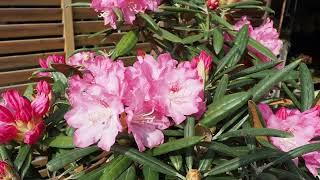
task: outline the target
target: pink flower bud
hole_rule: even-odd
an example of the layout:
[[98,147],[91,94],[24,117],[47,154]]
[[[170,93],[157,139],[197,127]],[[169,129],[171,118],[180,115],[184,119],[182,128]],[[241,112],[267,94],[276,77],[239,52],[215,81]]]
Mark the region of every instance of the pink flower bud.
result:
[[208,0],[207,3],[208,7],[212,10],[216,10],[218,8],[219,4],[219,0]]
[[4,161],[0,161],[0,179],[3,180],[7,180],[16,179],[15,175],[14,175],[10,166]]
[[199,76],[205,81],[207,78],[210,70],[212,66],[212,57],[205,52],[206,51],[201,51],[199,56],[195,57],[191,60],[191,66],[193,69],[197,69],[198,73]]

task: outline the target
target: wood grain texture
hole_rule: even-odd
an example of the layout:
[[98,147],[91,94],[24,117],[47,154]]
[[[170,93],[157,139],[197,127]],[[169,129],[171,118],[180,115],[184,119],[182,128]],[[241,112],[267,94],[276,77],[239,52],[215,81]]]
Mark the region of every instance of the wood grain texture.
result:
[[23,53],[32,52],[56,50],[63,49],[64,47],[64,39],[62,38],[44,38],[42,39],[19,40],[5,41],[0,41],[0,55],[18,53]]
[[16,23],[21,22],[36,22],[55,21],[61,21],[62,17],[62,12],[61,8],[0,8],[0,23],[7,23],[12,22]]
[[61,0],[61,7],[63,11],[62,12],[63,29],[64,45],[64,51],[67,57],[71,55],[74,52],[75,48],[74,35],[73,18],[72,7],[70,6],[72,2],[72,0]]
[[63,34],[63,24],[61,23],[45,23],[43,24],[16,24],[0,25],[0,38],[18,38],[31,37],[50,36],[62,36]]
[[0,86],[8,86],[23,83],[29,82],[29,79],[28,79],[36,69],[28,69],[24,70],[21,70],[5,72],[0,72],[0,77],[1,81],[0,82]]
[[30,84],[35,85],[35,83],[23,83],[25,84],[20,84],[8,86],[0,87],[0,93],[4,92],[5,91],[10,89],[14,89],[21,93],[22,94],[23,94],[25,90]]
[[60,6],[60,0],[0,0],[0,6],[25,6],[43,6]]

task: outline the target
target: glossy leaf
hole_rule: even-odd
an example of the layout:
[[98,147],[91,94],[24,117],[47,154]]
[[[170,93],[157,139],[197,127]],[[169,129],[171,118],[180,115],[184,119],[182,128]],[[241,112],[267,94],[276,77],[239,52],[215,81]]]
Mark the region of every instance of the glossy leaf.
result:
[[301,85],[301,110],[304,111],[305,111],[311,108],[313,104],[314,98],[314,87],[311,73],[306,65],[307,64],[301,63],[300,66],[299,70]]
[[248,128],[246,129],[242,129],[234,131],[223,133],[225,134],[220,135],[218,139],[221,139],[233,137],[239,137],[246,136],[250,137],[259,136],[269,136],[287,138],[292,137],[292,134],[284,131],[276,130],[278,129],[260,128]]
[[[195,135],[195,119],[192,117],[188,117],[186,121],[186,123],[184,131],[184,137],[189,139]],[[193,165],[193,146],[189,146],[191,147],[186,148],[185,153],[186,153],[185,158],[185,160],[187,167],[189,170],[192,169]]]
[[99,179],[102,175],[106,166],[109,164],[106,163],[101,166],[85,174],[80,177],[79,176],[79,180],[94,180]]
[[18,155],[17,156],[14,162],[14,164],[17,170],[20,170],[25,161],[30,153],[30,151],[31,147],[28,145],[21,145],[19,149]]
[[214,28],[212,32],[213,40],[213,47],[216,54],[220,54],[218,53],[222,50],[224,43],[224,38],[222,32],[221,33],[220,29],[216,28],[215,29]]
[[60,135],[49,139],[48,141],[48,145],[51,147],[60,148],[73,148],[75,147],[73,143],[73,137],[68,136],[64,136]]
[[143,166],[143,174],[144,180],[159,180],[159,174],[158,172],[153,170],[147,166]]
[[226,93],[228,85],[229,77],[226,73],[221,79],[218,84],[217,89],[216,87],[215,93],[213,98],[213,102],[217,101],[218,99],[223,97]]
[[130,52],[136,45],[138,41],[138,33],[135,31],[130,31],[126,33],[117,44],[113,53],[112,54],[112,59],[114,59],[120,56],[122,56]]
[[131,165],[128,169],[121,174],[120,177],[117,178],[117,180],[135,180],[137,179],[136,172],[134,165]]

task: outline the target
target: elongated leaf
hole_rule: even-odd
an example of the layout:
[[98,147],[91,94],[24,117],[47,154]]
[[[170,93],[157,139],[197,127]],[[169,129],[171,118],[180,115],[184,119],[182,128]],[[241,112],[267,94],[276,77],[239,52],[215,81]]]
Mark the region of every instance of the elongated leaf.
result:
[[[254,128],[264,128],[265,126],[265,124],[261,114],[260,113],[256,105],[253,101],[248,101],[248,106],[249,114],[251,118],[253,123],[252,123]],[[263,141],[267,141],[268,143],[268,138],[265,136],[257,136],[256,138],[258,142]]]
[[213,21],[213,22],[223,26],[231,30],[233,30],[233,25],[232,25],[224,19],[220,17],[220,16],[215,13],[211,13],[210,16],[211,14],[211,21]]
[[[184,137],[187,138],[193,137],[195,134],[195,119],[192,117],[188,117],[184,131]],[[189,146],[185,151],[186,154],[185,159],[187,167],[189,170],[192,169],[193,165],[193,146]]]
[[12,162],[10,157],[5,146],[6,145],[0,145],[0,159],[6,162],[11,166],[13,167],[14,165]]
[[307,66],[303,63],[301,63],[300,65],[299,74],[300,72],[301,90],[301,110],[304,111],[305,111],[311,108],[313,104],[314,98],[314,86],[312,80],[312,76]]
[[47,167],[49,171],[54,171],[58,170],[62,168],[66,165],[79,159],[83,157],[99,150],[99,148],[97,147],[93,146],[91,147],[74,149],[65,153],[59,155],[54,158],[48,162]]
[[73,3],[66,7],[90,7],[91,3],[83,2],[76,2],[74,3]]
[[209,105],[208,108],[207,112],[205,113],[203,118],[200,122],[200,124],[204,126],[209,128],[212,127],[222,120],[236,111],[246,104],[250,97],[250,93],[246,92],[239,92],[241,93],[236,93],[229,95],[223,97]]
[[114,51],[112,55],[113,60],[114,59],[120,56],[122,56],[126,54],[132,50],[132,48],[134,48],[138,41],[138,33],[135,31],[130,31],[126,33],[127,34],[123,36],[116,46]]
[[260,1],[252,0],[245,0],[247,1],[242,1],[233,3],[226,5],[221,5],[220,8],[233,8],[238,6],[249,5],[259,5],[264,4]]
[[105,168],[108,164],[105,163],[105,164],[85,174],[80,177],[79,176],[79,180],[95,180],[99,179],[102,175],[104,171]]
[[172,164],[175,168],[176,170],[180,171],[180,168],[181,170],[183,164],[181,163],[183,163],[183,159],[181,154],[177,152],[172,152],[174,153],[170,153],[169,158]]
[[155,21],[147,14],[143,13],[140,13],[139,16],[143,18],[145,21],[150,27],[151,28],[155,31],[159,31],[159,27]]
[[208,149],[207,153],[204,157],[204,158],[200,160],[199,165],[199,171],[203,172],[209,170],[212,164],[213,159],[215,155],[215,153],[212,149]]
[[313,144],[309,144],[302,146],[301,146],[283,154],[283,155],[277,158],[268,164],[266,167],[271,167],[269,166],[275,165],[300,156],[311,152],[318,151],[320,150],[320,143],[311,143]]
[[293,173],[292,172],[281,169],[279,169],[271,168],[269,171],[274,174],[276,174],[279,179],[284,179],[297,180],[301,180],[301,177],[300,177]]
[[275,55],[267,48],[260,43],[255,40],[251,38],[249,38],[249,43],[248,41],[249,46],[253,47],[256,50],[260,53],[269,58],[273,60],[273,61],[277,61],[277,59]]
[[228,66],[233,66],[237,64],[239,61],[247,46],[249,38],[248,31],[248,25],[244,25],[237,34],[235,41],[234,46],[238,47],[238,51],[239,50],[228,64],[230,65]]
[[160,32],[156,32],[160,37],[169,41],[176,43],[181,43],[182,41],[182,39],[176,35],[164,29],[160,28],[159,31]]
[[135,180],[137,179],[135,167],[132,165],[128,168],[128,169],[121,174],[119,178],[116,179],[118,180]]
[[213,98],[213,102],[217,101],[218,99],[223,97],[226,93],[228,85],[228,83],[229,79],[227,74],[225,74],[221,79],[219,82],[218,86],[217,87]]
[[28,156],[30,153],[30,149],[31,149],[29,145],[21,145],[21,148],[20,146],[18,154],[14,162],[14,164],[17,169],[17,170],[21,170],[20,169]]
[[231,171],[243,166],[261,159],[269,158],[277,156],[279,156],[280,153],[276,151],[272,150],[266,150],[258,152],[257,152],[253,154],[246,155],[241,157],[235,158],[231,160],[226,161],[226,162],[219,165],[207,172],[203,175],[204,177],[208,176],[215,175]]
[[164,130],[163,133],[167,136],[180,137],[184,136],[184,131],[182,130]]
[[170,152],[182,149],[188,147],[192,146],[199,143],[205,137],[197,136],[192,136],[194,137],[190,137],[179,139],[174,141],[170,141],[161,145],[158,147],[153,149],[152,151],[152,155],[155,156],[161,155]]
[[300,60],[298,60],[290,64],[280,71],[279,71],[272,76],[270,77],[266,77],[257,84],[252,88],[253,97],[253,101],[257,101],[270,90],[273,86],[279,82],[291,71],[295,68],[297,67],[300,62]]
[[113,159],[112,159],[110,163],[105,167],[102,175],[100,178],[100,180],[103,180],[116,179],[124,172],[129,168],[132,163],[132,161],[127,157],[123,155],[120,155]]
[[112,150],[120,153],[125,155],[134,161],[138,162],[140,164],[148,166],[155,171],[157,171],[170,176],[175,176],[183,179],[185,178],[174,169],[170,166],[155,158],[145,153],[142,153],[132,148],[129,148],[117,145],[113,145]]
[[218,53],[222,50],[224,42],[224,38],[222,32],[221,33],[220,29],[216,28],[215,29],[214,28],[212,32],[213,38],[213,44],[214,50],[216,54],[220,54]]
[[221,135],[220,135],[218,139],[228,138],[233,137],[250,136],[252,137],[257,136],[267,136],[280,137],[287,138],[292,137],[292,134],[291,134],[287,132],[281,131],[276,129],[262,128],[246,128],[248,129],[243,129],[229,132],[225,133]]
[[269,69],[276,66],[277,65],[283,62],[284,61],[272,61],[270,62],[259,64],[256,65],[243,70],[231,76],[231,78],[239,77],[250,74],[254,73],[268,69]]
[[225,154],[226,155],[233,157],[237,157],[247,155],[249,153],[249,149],[247,147],[240,149],[236,147],[231,147],[222,143],[214,142],[208,147],[208,148],[214,151]]
[[32,100],[33,96],[32,98],[33,94],[33,89],[34,91],[33,86],[32,84],[29,84],[24,92],[23,96],[29,98],[27,99]]
[[187,38],[182,39],[182,43],[185,44],[191,44],[200,40],[203,39],[204,35],[205,34],[202,33],[198,34],[185,37]]
[[289,89],[285,83],[283,83],[281,84],[284,91],[292,101],[295,105],[297,108],[301,110],[301,105],[300,103],[295,96]]
[[143,166],[143,174],[144,180],[159,180],[159,174],[158,172],[153,170],[149,167],[147,166]]
[[59,135],[61,136],[57,136],[53,138],[51,138],[49,139],[48,144],[50,147],[61,148],[73,148],[75,147],[73,143],[73,138],[69,136],[63,136]]
[[203,11],[199,10],[184,8],[180,7],[168,6],[161,6],[158,8],[165,10],[165,11],[174,12],[179,12],[194,13],[203,13]]
[[32,155],[33,154],[29,153],[26,158],[22,166],[20,171],[21,171],[20,175],[21,179],[25,179],[24,178],[28,171],[30,167],[32,159]]

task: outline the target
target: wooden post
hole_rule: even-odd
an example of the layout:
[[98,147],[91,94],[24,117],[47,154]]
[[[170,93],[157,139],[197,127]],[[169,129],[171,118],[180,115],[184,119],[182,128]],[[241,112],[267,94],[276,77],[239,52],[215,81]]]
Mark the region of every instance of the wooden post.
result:
[[70,6],[72,2],[72,0],[61,0],[62,16],[63,28],[64,46],[64,50],[66,57],[68,57],[73,53],[75,49],[74,34],[73,20],[72,7]]

